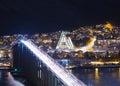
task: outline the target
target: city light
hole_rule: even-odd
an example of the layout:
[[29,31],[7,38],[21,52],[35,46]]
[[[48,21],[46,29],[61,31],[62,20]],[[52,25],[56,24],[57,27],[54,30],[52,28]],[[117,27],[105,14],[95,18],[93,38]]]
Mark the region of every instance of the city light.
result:
[[109,29],[108,30],[112,31],[113,27],[108,21],[106,25],[105,23],[105,28]]
[[104,62],[95,61],[91,61],[93,62],[90,62],[90,64],[95,65],[104,65]]
[[82,50],[83,52],[92,51],[93,51],[93,48],[91,47],[93,47],[96,40],[96,37],[90,37],[89,41],[86,43],[86,45],[78,49],[75,50],[77,51]]
[[90,64],[94,65],[98,65],[111,64],[119,64],[119,62],[113,61],[104,62],[96,61],[91,61]]
[[29,48],[39,59],[40,60],[55,74],[58,78],[61,78],[59,79],[63,82],[65,86],[86,86],[84,83],[77,79],[74,75],[69,72],[59,64],[53,59],[40,49],[29,40],[21,40],[21,42]]

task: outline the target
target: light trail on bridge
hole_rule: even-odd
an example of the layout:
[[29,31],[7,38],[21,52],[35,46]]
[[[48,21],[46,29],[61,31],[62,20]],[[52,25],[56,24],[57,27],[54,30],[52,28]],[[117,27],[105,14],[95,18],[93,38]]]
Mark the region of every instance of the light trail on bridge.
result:
[[25,39],[21,40],[21,42],[29,48],[39,59],[41,61],[51,70],[51,72],[55,74],[57,78],[58,78],[62,81],[65,86],[86,86],[83,82],[77,79],[73,74],[69,72],[57,62],[51,57],[39,48],[30,40],[23,40]]

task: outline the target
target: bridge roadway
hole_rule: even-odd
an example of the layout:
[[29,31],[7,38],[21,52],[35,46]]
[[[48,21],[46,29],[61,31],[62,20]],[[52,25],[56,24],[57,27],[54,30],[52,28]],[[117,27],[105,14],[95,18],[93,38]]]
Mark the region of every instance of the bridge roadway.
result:
[[[56,78],[58,78],[60,82],[59,83],[59,85],[62,81],[62,84],[58,86],[86,86],[83,82],[77,79],[74,75],[70,73],[63,67],[59,64],[51,57],[41,49],[32,42],[31,40],[27,39],[23,39],[19,41],[22,43],[30,50],[38,57],[39,61],[42,61],[50,71],[54,74]],[[24,85],[15,79],[9,71],[5,70],[2,70],[0,67],[0,86],[26,86]],[[57,86],[56,83],[55,86]],[[46,86],[45,84],[44,86]]]
[[16,80],[14,78],[11,74],[11,73],[5,70],[0,70],[0,86],[25,86],[23,84]]
[[26,39],[22,39],[21,42],[29,48],[38,58],[38,59],[44,63],[55,76],[63,82],[64,86],[86,86],[83,82],[77,79],[73,74],[69,72],[62,66],[58,63],[51,57],[41,49],[37,46],[30,40]]

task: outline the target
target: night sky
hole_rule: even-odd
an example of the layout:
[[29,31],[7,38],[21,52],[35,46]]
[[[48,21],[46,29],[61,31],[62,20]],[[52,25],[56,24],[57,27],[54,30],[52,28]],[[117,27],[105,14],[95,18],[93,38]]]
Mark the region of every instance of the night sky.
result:
[[17,33],[26,34],[43,33],[56,31],[61,30],[67,30],[81,26],[92,25],[94,25],[104,23],[107,21],[117,25],[120,25],[120,1],[118,0],[0,0],[0,35],[6,35],[13,34]]

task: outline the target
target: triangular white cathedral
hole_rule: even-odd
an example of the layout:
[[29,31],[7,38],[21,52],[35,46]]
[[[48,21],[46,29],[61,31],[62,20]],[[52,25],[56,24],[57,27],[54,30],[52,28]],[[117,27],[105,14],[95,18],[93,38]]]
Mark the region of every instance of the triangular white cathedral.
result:
[[72,42],[70,37],[66,37],[67,32],[64,32],[62,31],[60,38],[56,47],[56,49],[63,50],[73,50],[74,48],[74,46]]

